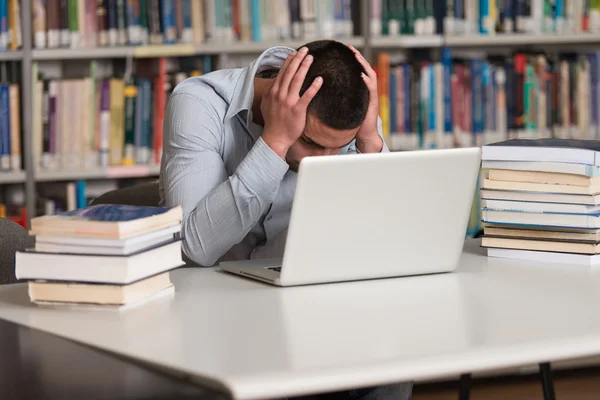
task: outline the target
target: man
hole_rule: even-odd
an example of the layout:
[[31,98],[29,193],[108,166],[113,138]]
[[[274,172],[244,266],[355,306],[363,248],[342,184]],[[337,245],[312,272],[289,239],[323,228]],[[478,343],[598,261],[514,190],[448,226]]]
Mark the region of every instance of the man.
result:
[[[301,159],[308,156],[358,153],[388,152],[381,134],[381,124],[378,114],[377,78],[375,72],[357,50],[335,41],[324,40],[309,43],[296,51],[286,47],[272,47],[246,68],[219,71],[186,80],[176,87],[167,105],[164,124],[163,155],[160,178],[161,202],[166,206],[182,205],[183,211],[183,251],[190,260],[202,266],[211,266],[220,261],[281,256],[292,205],[297,172]],[[411,384],[403,384],[341,394],[347,398],[382,399],[403,399],[410,395]]]

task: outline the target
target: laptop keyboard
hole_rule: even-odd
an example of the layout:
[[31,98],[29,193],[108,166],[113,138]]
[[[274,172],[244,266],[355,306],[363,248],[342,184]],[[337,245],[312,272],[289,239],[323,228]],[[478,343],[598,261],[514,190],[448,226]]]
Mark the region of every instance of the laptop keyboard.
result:
[[267,269],[272,270],[277,272],[281,272],[281,267],[267,267]]

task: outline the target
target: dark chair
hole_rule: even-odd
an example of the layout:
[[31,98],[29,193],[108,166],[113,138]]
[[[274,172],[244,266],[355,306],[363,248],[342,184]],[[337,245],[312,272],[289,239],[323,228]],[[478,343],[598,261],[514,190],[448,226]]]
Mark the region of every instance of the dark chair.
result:
[[93,200],[92,205],[103,204],[117,204],[139,206],[159,206],[160,200],[158,180],[153,182],[147,183],[121,189],[117,189],[106,193]]
[[15,276],[15,255],[16,251],[32,247],[35,245],[35,238],[29,235],[27,231],[20,225],[10,220],[0,218],[0,284],[9,284],[18,282]]

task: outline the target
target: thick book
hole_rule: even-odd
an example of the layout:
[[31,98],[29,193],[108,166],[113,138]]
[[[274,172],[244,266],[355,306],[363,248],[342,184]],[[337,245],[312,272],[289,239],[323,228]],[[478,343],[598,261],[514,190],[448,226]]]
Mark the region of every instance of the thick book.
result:
[[181,225],[175,225],[170,227],[156,231],[121,240],[111,239],[82,238],[72,237],[46,236],[37,236],[35,246],[37,252],[55,253],[78,254],[113,255],[129,255],[147,250],[152,248],[170,243],[181,238]]
[[576,229],[562,228],[534,227],[514,225],[501,225],[487,224],[483,226],[485,236],[530,239],[550,240],[559,241],[568,241],[594,243],[600,243],[600,230],[594,229]]
[[498,170],[493,169],[488,172],[489,179],[497,181],[518,182],[557,185],[566,185],[587,187],[600,186],[600,176],[595,177],[581,176],[569,174],[555,173],[550,172],[530,171]]
[[482,209],[481,211],[483,223],[504,224],[534,226],[559,227],[588,229],[600,229],[600,214],[579,214],[526,212],[518,211],[509,211]]
[[35,300],[37,301],[32,302],[41,308],[60,309],[71,309],[83,311],[119,311],[119,312],[133,309],[156,302],[172,298],[175,292],[175,287],[172,285],[168,287],[131,302],[123,304],[105,304],[85,303],[69,302],[47,301]]
[[493,200],[481,199],[481,207],[487,209],[506,211],[537,212],[540,213],[556,213],[579,214],[596,214],[600,213],[600,206],[596,205],[566,204],[559,203],[541,202],[510,201],[504,200]]
[[125,285],[72,282],[38,281],[32,281],[28,282],[28,292],[30,300],[35,303],[41,302],[62,303],[94,304],[99,305],[122,306],[141,301],[150,297],[163,290],[168,289],[173,286],[168,272],[160,274]]
[[600,253],[600,243],[581,243],[565,241],[537,240],[514,238],[506,238],[483,236],[481,247],[521,250],[540,251],[577,254],[595,255]]
[[111,239],[121,239],[135,236],[180,224],[182,220],[182,208],[178,206],[172,208],[158,207],[147,207],[123,205],[96,205],[85,208],[53,215],[33,218],[31,222],[31,235],[78,237],[91,237]]
[[529,171],[555,173],[577,175],[581,175],[589,177],[593,177],[600,176],[600,167],[588,165],[568,163],[550,162],[506,161],[482,161],[482,169],[510,170],[511,171]]
[[501,190],[481,189],[480,192],[481,199],[518,201],[533,202],[556,203],[591,205],[600,205],[600,195],[588,195],[568,194],[552,193],[515,191],[507,190]]
[[600,166],[600,141],[596,140],[552,139],[513,139],[484,146],[482,149],[482,159],[485,161],[521,161],[544,162],[557,162],[581,164],[595,166]]
[[495,248],[487,248],[488,257],[497,258],[501,258],[517,260],[524,260],[537,262],[571,264],[589,266],[600,264],[600,255],[590,255],[552,252],[509,249]]
[[16,253],[16,261],[15,276],[21,280],[37,280],[103,283],[112,284],[127,284],[178,268],[184,264],[182,259],[181,242],[177,241],[173,243],[129,256],[102,256],[42,253],[31,250],[20,251]]
[[529,192],[552,193],[564,194],[585,195],[593,195],[600,194],[600,184],[592,186],[579,186],[555,184],[548,184],[525,182],[503,181],[489,179],[485,179],[483,183],[483,188],[495,190],[520,191]]

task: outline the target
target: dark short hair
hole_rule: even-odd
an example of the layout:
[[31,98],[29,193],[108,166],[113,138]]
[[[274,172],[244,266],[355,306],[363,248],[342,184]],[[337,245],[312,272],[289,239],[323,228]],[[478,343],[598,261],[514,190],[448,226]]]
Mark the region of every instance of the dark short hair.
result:
[[319,40],[305,44],[314,59],[301,89],[301,94],[308,89],[316,77],[321,76],[323,80],[323,84],[309,105],[308,112],[318,118],[320,122],[333,129],[342,130],[354,129],[360,126],[364,120],[368,109],[369,97],[369,91],[361,76],[361,72],[366,72],[353,53],[345,44],[332,40]]

